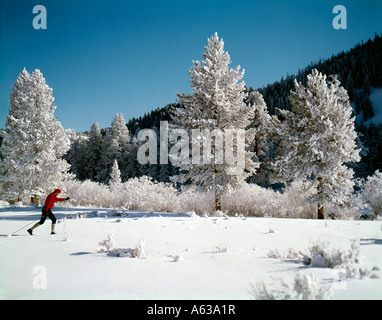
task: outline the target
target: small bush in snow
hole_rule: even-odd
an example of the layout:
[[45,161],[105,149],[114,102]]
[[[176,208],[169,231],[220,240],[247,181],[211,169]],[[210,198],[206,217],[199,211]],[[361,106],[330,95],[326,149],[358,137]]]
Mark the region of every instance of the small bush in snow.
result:
[[275,259],[280,259],[295,260],[299,260],[300,258],[300,253],[296,251],[292,248],[289,248],[288,251],[289,252],[285,255],[281,254],[278,250],[279,249],[272,249],[267,253],[267,257]]
[[216,246],[216,252],[219,253],[224,253],[228,252],[228,247],[226,246],[225,246],[220,245]]
[[108,235],[107,239],[103,240],[100,243],[99,241],[99,246],[103,247],[106,249],[102,249],[98,252],[111,252],[114,248],[114,242],[112,238],[112,235]]
[[267,255],[268,258],[295,260],[297,262],[301,262],[307,266],[321,268],[342,269],[346,270],[346,278],[353,278],[360,279],[367,277],[376,278],[377,276],[371,273],[379,268],[369,269],[361,266],[362,258],[360,251],[359,241],[352,240],[350,248],[348,251],[332,248],[330,247],[330,243],[327,241],[321,241],[319,240],[312,243],[310,247],[304,251],[300,251],[298,252],[290,248],[287,255],[281,254],[277,249],[269,251]]
[[312,245],[307,249],[307,253],[303,255],[303,263],[310,266],[314,267],[329,268],[333,268],[337,266],[341,266],[346,260],[346,253],[338,249],[333,249],[329,247],[329,241],[317,241],[312,243]]
[[184,256],[178,255],[168,255],[169,258],[170,256],[173,260],[173,262],[182,262],[186,260],[182,257]]
[[252,289],[251,294],[257,300],[321,300],[328,299],[333,295],[330,287],[320,286],[319,285],[312,274],[306,275],[301,272],[297,272],[292,283],[288,283],[282,278],[273,278],[274,282],[272,287],[267,286],[263,281],[259,282],[255,285],[251,284]]
[[147,257],[145,246],[145,240],[140,238],[138,246],[134,249],[131,255],[132,258],[142,259],[146,259]]
[[318,267],[338,269],[346,269],[346,278],[357,279],[362,279],[366,277],[376,278],[377,276],[371,272],[375,270],[375,266],[372,270],[361,265],[362,259],[359,241],[352,239],[350,248],[348,251],[344,251],[337,249],[331,249],[328,242],[324,241],[325,242],[317,241],[308,249],[308,254],[303,257],[304,264],[314,267]]
[[115,243],[114,242],[112,238],[112,235],[108,235],[107,239],[104,240],[100,242],[99,243],[100,246],[105,248],[98,251],[100,253],[105,253],[105,252],[113,256],[120,257],[128,257],[132,258],[143,259],[147,258],[147,256],[145,248],[145,241],[142,239],[139,240],[139,243],[136,248],[114,248]]

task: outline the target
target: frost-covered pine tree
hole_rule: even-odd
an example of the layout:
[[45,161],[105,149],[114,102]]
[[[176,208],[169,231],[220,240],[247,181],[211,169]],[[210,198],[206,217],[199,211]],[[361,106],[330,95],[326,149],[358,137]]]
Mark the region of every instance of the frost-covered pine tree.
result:
[[352,162],[358,162],[360,158],[356,142],[357,134],[355,130],[354,119],[346,90],[341,86],[336,76],[328,78],[314,68],[311,74],[307,76],[307,88],[295,80],[296,91],[290,93],[291,111],[283,110],[277,110],[285,120],[278,126],[277,132],[281,139],[279,150],[280,155],[273,164],[274,169],[282,181],[299,180],[310,180],[315,181],[317,188],[317,193],[312,200],[318,204],[318,218],[324,219],[323,204],[326,202],[339,205],[347,204],[353,190],[353,170],[345,164]]
[[117,141],[118,149],[118,151],[120,151],[125,148],[126,148],[127,143],[129,143],[130,139],[129,131],[126,125],[126,122],[124,118],[122,113],[117,113],[113,119],[112,124],[111,122],[112,133],[113,139]]
[[121,185],[121,173],[119,169],[117,160],[115,158],[110,176],[109,184],[112,191],[117,191]]
[[[174,121],[178,128],[186,129],[191,137],[192,129],[199,130],[201,134],[192,134],[191,144],[193,149],[196,145],[202,145],[205,140],[210,138],[208,134],[215,137],[211,143],[210,153],[204,149],[199,153],[200,157],[196,154],[192,154],[192,159],[185,159],[175,165],[182,171],[174,180],[181,183],[189,181],[193,184],[215,191],[215,210],[221,210],[221,198],[223,191],[230,187],[235,187],[243,183],[247,177],[255,172],[259,165],[252,160],[253,153],[243,149],[253,140],[255,129],[247,129],[254,117],[255,109],[243,103],[247,96],[244,80],[240,82],[244,75],[244,70],[240,72],[240,65],[235,69],[228,69],[231,62],[228,52],[224,52],[224,42],[216,33],[209,39],[203,55],[203,61],[194,61],[194,65],[189,71],[192,94],[178,93],[180,108],[176,109]],[[237,137],[232,137],[233,153],[244,152],[245,158],[243,168],[234,174],[230,174],[229,170],[237,164],[228,151],[229,142],[226,135],[232,130],[236,133],[246,129],[244,145],[240,146]],[[224,161],[215,161],[224,154]],[[225,143],[220,143],[223,139]]]
[[6,128],[4,132],[3,149],[4,159],[2,165],[4,198],[12,202],[19,198],[26,203],[30,201],[30,197],[35,195],[40,196],[59,186],[61,181],[68,177],[69,164],[62,158],[69,148],[70,143],[62,126],[53,115],[56,108],[53,103],[52,89],[47,84],[41,72],[36,69],[30,75],[24,68],[14,85],[10,95],[10,109],[6,121]]
[[255,176],[249,178],[247,181],[261,185],[265,185],[269,184],[269,173],[270,169],[267,165],[268,162],[273,149],[272,140],[269,138],[273,135],[274,127],[277,122],[277,118],[269,115],[267,107],[262,95],[256,91],[251,91],[246,101],[255,110],[254,119],[250,126],[256,130],[254,137],[250,144],[249,148],[253,153],[253,160],[261,164],[261,165]]
[[108,183],[113,164],[116,158],[119,163],[120,171],[124,170],[127,165],[127,154],[128,144],[130,140],[129,132],[122,114],[118,112],[113,119],[111,124],[111,128],[107,129],[103,141],[99,170],[97,176],[97,180],[103,183]]

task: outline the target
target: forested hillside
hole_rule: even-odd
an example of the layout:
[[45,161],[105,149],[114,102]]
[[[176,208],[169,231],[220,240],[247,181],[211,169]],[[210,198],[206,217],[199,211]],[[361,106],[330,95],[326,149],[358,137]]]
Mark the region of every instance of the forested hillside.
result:
[[[294,88],[294,78],[305,85],[308,74],[315,68],[328,76],[336,74],[342,85],[347,91],[356,116],[356,127],[363,150],[361,162],[354,168],[357,176],[364,177],[372,174],[378,169],[382,169],[382,123],[373,120],[377,108],[382,109],[382,105],[372,105],[370,98],[372,91],[382,87],[382,36],[376,35],[374,40],[369,40],[365,43],[358,44],[347,52],[342,52],[328,59],[313,62],[306,67],[299,70],[296,75],[291,74],[274,83],[261,88],[254,89],[250,87],[249,92],[256,90],[262,94],[270,114],[276,114],[276,108],[290,110],[289,94]],[[173,102],[163,108],[159,108],[149,113],[145,113],[142,117],[130,119],[127,123],[130,134],[135,135],[138,129],[159,127],[159,123],[164,120],[171,121],[171,113],[179,105]]]
[[[366,177],[374,173],[378,169],[382,169],[382,122],[375,117],[376,111],[382,108],[379,100],[373,105],[370,98],[372,94],[382,95],[382,36],[376,35],[374,39],[358,45],[348,51],[337,54],[328,59],[312,63],[308,66],[299,70],[296,75],[289,75],[274,83],[261,88],[254,89],[247,84],[247,92],[257,91],[262,94],[270,115],[277,114],[276,109],[285,109],[290,110],[290,103],[289,99],[290,91],[294,89],[294,78],[305,85],[307,76],[314,68],[328,76],[337,74],[342,86],[347,90],[356,118],[356,128],[359,138],[358,143],[362,150],[361,155],[361,162],[350,164],[358,177]],[[117,158],[121,175],[122,181],[147,174],[158,181],[168,182],[170,177],[178,171],[170,164],[139,164],[136,158],[136,153],[139,147],[136,137],[139,130],[147,128],[154,129],[159,133],[160,120],[172,122],[172,116],[179,105],[178,103],[170,103],[162,108],[158,108],[138,118],[127,119],[126,123],[129,137],[127,144],[116,149],[113,145],[118,137],[113,137],[113,128],[93,128],[89,132],[81,133],[73,133],[73,144],[66,158],[71,165],[71,171],[81,180],[89,179],[103,183],[107,183],[112,169],[113,161]],[[264,186],[269,186],[270,182],[269,175],[270,171],[262,164],[261,169],[255,177],[248,180]],[[274,157],[275,141],[269,141],[270,145],[267,157]],[[248,95],[247,103],[252,104],[253,95]],[[102,156],[105,152],[108,156]],[[107,163],[101,163],[104,159]]]

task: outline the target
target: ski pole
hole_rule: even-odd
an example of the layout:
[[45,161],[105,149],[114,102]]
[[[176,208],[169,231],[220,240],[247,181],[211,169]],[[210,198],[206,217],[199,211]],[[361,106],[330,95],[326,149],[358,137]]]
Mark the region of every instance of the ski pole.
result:
[[15,231],[7,235],[7,237],[11,237],[12,235],[25,228],[32,224],[38,222],[36,221],[32,221],[32,222]]
[[67,202],[65,215],[64,222],[64,232],[65,234],[66,220],[68,207],[68,203]]

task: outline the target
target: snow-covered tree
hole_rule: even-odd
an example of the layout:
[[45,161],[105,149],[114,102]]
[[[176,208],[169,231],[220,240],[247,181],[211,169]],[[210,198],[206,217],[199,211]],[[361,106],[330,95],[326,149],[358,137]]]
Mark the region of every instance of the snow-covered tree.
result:
[[318,218],[324,218],[323,203],[327,202],[342,205],[348,204],[353,188],[353,170],[345,164],[352,162],[358,162],[360,158],[356,143],[357,134],[354,125],[354,119],[346,90],[341,86],[336,76],[331,77],[328,81],[326,76],[314,69],[311,74],[307,76],[307,88],[295,80],[296,91],[290,93],[291,111],[283,110],[277,110],[284,119],[277,129],[277,133],[281,138],[281,144],[279,148],[279,157],[273,162],[273,167],[281,181],[302,180],[308,180],[315,181],[317,188],[317,192],[312,200],[318,204]]
[[109,184],[112,191],[116,191],[120,188],[121,184],[121,173],[119,169],[117,160],[115,158],[114,162],[110,176]]
[[118,148],[118,152],[125,148],[130,139],[129,131],[126,125],[126,121],[125,120],[122,113],[117,113],[113,119],[112,124],[111,122],[112,133],[113,139],[117,141]]
[[[215,135],[211,145],[210,153],[203,148],[200,156],[193,154],[191,160],[184,159],[175,165],[182,171],[174,180],[181,183],[189,181],[194,184],[207,189],[211,189],[215,192],[216,210],[221,210],[221,200],[222,192],[229,187],[242,184],[248,176],[254,173],[259,164],[252,160],[253,153],[246,150],[240,150],[239,143],[232,142],[233,148],[233,153],[245,152],[244,167],[234,174],[229,174],[229,170],[239,164],[229,156],[227,145],[230,145],[226,134],[231,130],[246,130],[254,118],[255,109],[243,103],[247,96],[244,82],[240,81],[244,75],[244,70],[240,72],[240,65],[235,69],[229,69],[230,59],[229,53],[224,51],[224,43],[216,33],[209,39],[203,55],[203,62],[195,61],[193,66],[189,71],[192,94],[178,93],[180,107],[176,110],[174,120],[178,128],[186,129],[191,136],[192,129],[200,130],[200,134],[193,135],[191,143],[193,147],[204,142],[207,138],[207,134]],[[251,142],[256,130],[250,129],[245,131],[245,147]],[[215,161],[224,153],[224,161]],[[225,139],[225,143],[220,143],[221,139]]]
[[4,160],[2,164],[4,198],[13,201],[19,198],[25,202],[29,201],[31,196],[40,196],[58,186],[63,179],[68,177],[67,173],[69,169],[68,163],[62,158],[69,148],[70,143],[62,126],[53,115],[56,108],[53,103],[52,89],[47,84],[40,70],[35,69],[31,75],[24,68],[14,85],[10,97],[10,109],[6,121],[6,128],[4,132],[3,150]]
[[116,159],[119,163],[120,170],[124,172],[125,166],[126,167],[128,143],[130,141],[130,137],[129,132],[122,114],[118,112],[113,119],[111,124],[111,128],[108,128],[105,135],[103,139],[99,169],[96,179],[100,182],[104,183],[108,183],[113,164]]
[[255,112],[253,121],[250,126],[256,130],[252,141],[249,146],[249,150],[253,152],[253,156],[252,160],[261,164],[261,165],[255,176],[249,178],[247,181],[261,185],[265,185],[269,184],[270,167],[269,169],[267,165],[269,161],[273,148],[273,141],[271,141],[271,137],[273,137],[274,127],[277,122],[276,118],[269,115],[267,107],[262,95],[256,91],[251,91],[248,96],[246,102],[253,108]]

